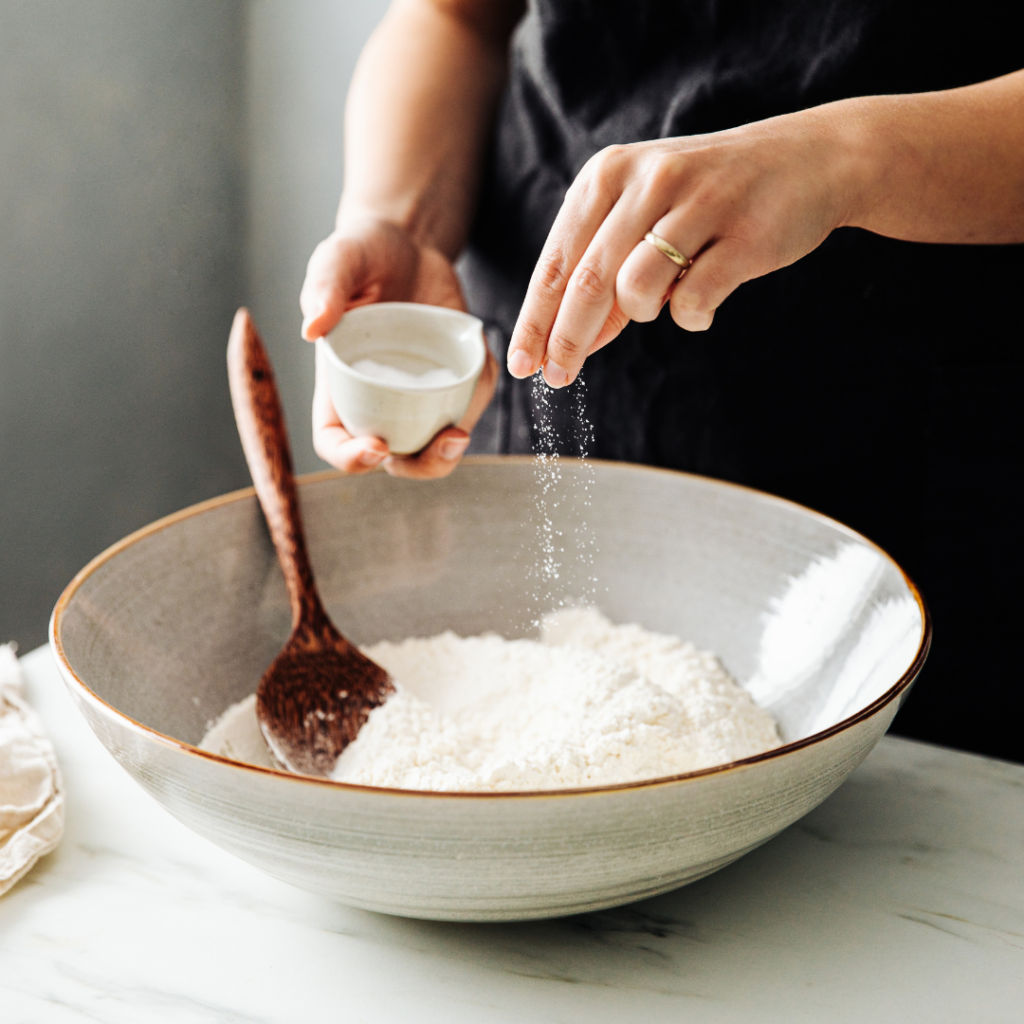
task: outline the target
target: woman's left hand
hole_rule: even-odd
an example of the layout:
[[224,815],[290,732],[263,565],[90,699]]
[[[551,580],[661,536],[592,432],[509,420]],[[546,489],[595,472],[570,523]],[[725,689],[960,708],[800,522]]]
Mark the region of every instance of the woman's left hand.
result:
[[[527,377],[543,366],[545,380],[555,388],[574,381],[587,356],[615,338],[629,320],[652,321],[668,301],[674,321],[685,330],[702,331],[710,327],[716,308],[742,283],[794,262],[818,246],[843,221],[858,164],[851,151],[838,143],[840,114],[826,106],[711,135],[676,138],[610,147],[598,153],[585,165],[569,189],[535,268],[508,351],[508,368],[515,377]],[[650,230],[693,262],[680,279],[680,267],[643,237]]]

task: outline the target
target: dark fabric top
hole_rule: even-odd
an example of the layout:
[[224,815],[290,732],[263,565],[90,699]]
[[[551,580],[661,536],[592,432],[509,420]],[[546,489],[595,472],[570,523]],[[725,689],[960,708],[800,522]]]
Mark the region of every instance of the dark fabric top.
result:
[[[1020,624],[1024,619],[1024,551],[1020,477],[1024,470],[1024,247],[926,246],[844,228],[797,264],[744,285],[722,305],[709,332],[689,335],[675,326],[666,311],[651,325],[632,324],[584,367],[588,415],[596,427],[591,455],[684,469],[751,485],[801,502],[848,523],[885,547],[920,585],[936,616],[934,654],[897,726],[912,735],[1024,761],[1024,733],[1006,712],[1021,677]],[[849,96],[940,89],[977,82],[1024,67],[1024,15],[1004,0],[954,6],[902,0],[534,0],[514,39],[510,78],[498,119],[471,243],[461,268],[471,306],[489,325],[501,362],[530,274],[568,186],[588,158],[608,144],[714,131]],[[529,384],[504,376],[496,407],[499,449],[529,452],[534,439]],[[568,391],[554,395],[566,452],[575,453]]]

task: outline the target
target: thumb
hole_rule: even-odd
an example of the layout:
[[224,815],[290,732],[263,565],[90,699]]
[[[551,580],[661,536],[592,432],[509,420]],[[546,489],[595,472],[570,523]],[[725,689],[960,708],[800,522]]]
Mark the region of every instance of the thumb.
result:
[[[350,300],[366,290],[367,259],[364,245],[360,239],[339,235],[336,231],[319,243],[310,258],[300,296],[300,307],[303,317],[301,332],[305,340],[314,340],[325,335],[336,325],[347,308],[354,303]],[[362,301],[373,301],[372,297]]]

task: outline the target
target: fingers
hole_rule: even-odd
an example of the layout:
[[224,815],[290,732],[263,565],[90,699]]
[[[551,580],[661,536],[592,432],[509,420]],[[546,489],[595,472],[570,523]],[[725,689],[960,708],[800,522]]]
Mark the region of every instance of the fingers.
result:
[[630,321],[630,317],[626,316],[616,301],[600,332],[588,351],[588,356],[602,348],[616,338]]
[[457,425],[466,433],[471,433],[473,429],[492,399],[496,388],[498,377],[498,364],[488,348],[486,355],[485,364],[466,412]]
[[422,479],[440,478],[448,475],[457,465],[469,444],[470,433],[494,395],[499,371],[495,360],[488,350],[485,365],[466,413],[458,425],[441,430],[424,450],[412,456],[392,456],[384,441],[377,437],[352,437],[341,423],[330,397],[321,354],[317,353],[316,381],[313,399],[313,443],[317,455],[331,465],[350,474],[364,473],[382,464],[387,472],[394,476]]
[[302,336],[311,341],[326,334],[337,324],[346,309],[373,302],[389,300],[418,301],[459,307],[461,298],[454,272],[439,254],[427,261],[405,231],[396,225],[367,217],[347,221],[345,228],[336,230],[316,247],[309,261],[300,297],[300,305],[303,315]]
[[675,208],[659,220],[651,230],[694,261],[680,278],[678,265],[645,240],[635,247],[621,267],[616,280],[617,302],[630,319],[646,322],[655,319],[667,299],[672,317],[679,326],[690,331],[705,331],[710,327],[716,310],[740,284],[756,275],[755,270],[748,271],[749,249],[736,239],[727,237],[709,242],[712,230],[711,223],[702,223],[702,211],[687,203]]
[[572,274],[548,337],[544,360],[544,377],[548,384],[556,388],[571,384],[577,377],[589,352],[612,313],[615,303],[615,272],[635,241],[628,227],[629,218],[616,207],[602,225]]
[[413,456],[389,456],[383,463],[385,469],[391,476],[415,479],[438,479],[446,476],[454,470],[469,444],[469,434],[457,427],[450,427],[439,432],[427,447]]
[[[465,310],[461,289],[452,265],[440,252],[415,245],[404,231],[395,225],[366,218],[349,222],[318,245],[309,262],[299,302],[304,315],[303,336],[310,340],[321,337],[335,326],[347,308],[377,301],[411,301]],[[392,475],[422,478],[446,476],[456,466],[469,442],[469,434],[491,399],[497,383],[497,365],[490,351],[466,413],[458,425],[442,430],[421,453],[408,457],[392,456],[381,437],[352,437],[341,422],[329,394],[323,357],[318,350],[312,414],[314,450],[331,465],[348,473],[363,473],[383,464]]]
[[384,463],[385,470],[393,476],[420,479],[436,479],[446,476],[454,470],[469,444],[470,434],[492,398],[495,390],[498,376],[498,366],[492,354],[488,351],[485,365],[466,413],[458,425],[441,430],[426,448],[416,455],[403,457],[395,456],[389,457]]
[[[536,265],[509,347],[508,368],[513,377],[526,378],[544,364],[546,380],[553,386],[563,386],[575,376],[590,344],[611,311],[609,268],[597,258],[583,259],[590,243],[620,196],[625,147],[610,147],[595,156],[580,173],[568,192]],[[582,322],[593,325],[593,336],[584,343],[576,332],[574,322],[563,322],[556,335],[558,342],[550,352],[549,339],[567,291],[580,302]]]
[[690,331],[704,331],[710,327],[716,310],[739,285],[757,275],[748,265],[747,249],[739,240],[726,238],[715,242],[699,255],[691,267],[673,289],[670,299],[670,309],[673,320],[681,327]]
[[303,314],[301,333],[306,340],[314,340],[325,335],[337,324],[348,305],[350,297],[359,292],[366,274],[365,250],[358,240],[333,233],[317,245],[308,263],[306,276],[300,294],[300,308]]
[[318,456],[335,468],[354,475],[367,472],[374,469],[389,458],[387,447],[381,439],[373,437],[352,438],[341,426],[323,428],[314,435],[314,448]]
[[[821,160],[821,137],[796,115],[705,136],[658,140],[606,149],[589,161],[568,191],[532,277],[507,356],[511,375],[524,379],[543,367],[546,381],[556,387],[571,383],[587,355],[614,337],[626,320],[652,321],[668,300],[674,321],[686,330],[707,330],[719,305],[743,282],[788,265],[817,247],[836,225],[833,194]],[[643,239],[649,229],[694,261],[680,280],[676,263]]]
[[[616,296],[619,307],[632,320],[647,322],[656,319],[683,271],[681,267],[647,241],[642,239],[632,250],[620,268],[616,277]],[[685,223],[664,227],[660,221],[653,230],[681,252],[687,254],[697,252],[704,239],[697,240],[702,232],[695,232],[691,226],[687,232]]]
[[468,311],[466,302],[461,289],[461,285],[450,261],[438,251],[430,248],[422,248],[411,290],[407,296],[401,298],[430,305],[441,306],[462,311]]
[[322,357],[318,351],[312,414],[313,436],[314,449],[319,457],[336,468],[348,473],[357,474],[372,470],[387,458],[389,453],[386,445],[380,438],[372,437],[353,438],[344,428],[335,410],[328,391],[326,374],[322,365]]
[[[692,267],[685,270],[646,239],[642,239],[634,248],[620,268],[616,280],[616,294],[619,305],[630,318],[642,322],[654,321],[669,297],[679,286],[678,282],[692,273]],[[678,205],[656,221],[650,230],[688,258],[694,261],[712,236],[715,225],[708,220],[707,210],[691,201]]]
[[630,319],[649,321],[655,319],[672,292],[680,271],[679,266],[643,238],[651,227],[684,253],[698,253],[709,237],[708,213],[691,198],[687,160],[684,155],[658,152],[648,159],[637,157],[641,147],[612,147],[591,160],[568,192],[533,275],[509,348],[508,367],[513,376],[526,377],[542,366],[545,379],[553,387],[565,386],[575,379],[588,355],[613,339]]

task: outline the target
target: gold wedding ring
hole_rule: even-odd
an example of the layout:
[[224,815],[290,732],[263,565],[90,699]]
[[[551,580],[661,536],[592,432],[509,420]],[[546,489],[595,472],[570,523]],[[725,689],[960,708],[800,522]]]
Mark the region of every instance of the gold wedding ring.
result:
[[681,268],[680,277],[692,264],[692,260],[681,253],[666,240],[653,232],[648,230],[643,239],[650,244],[674,263]]

